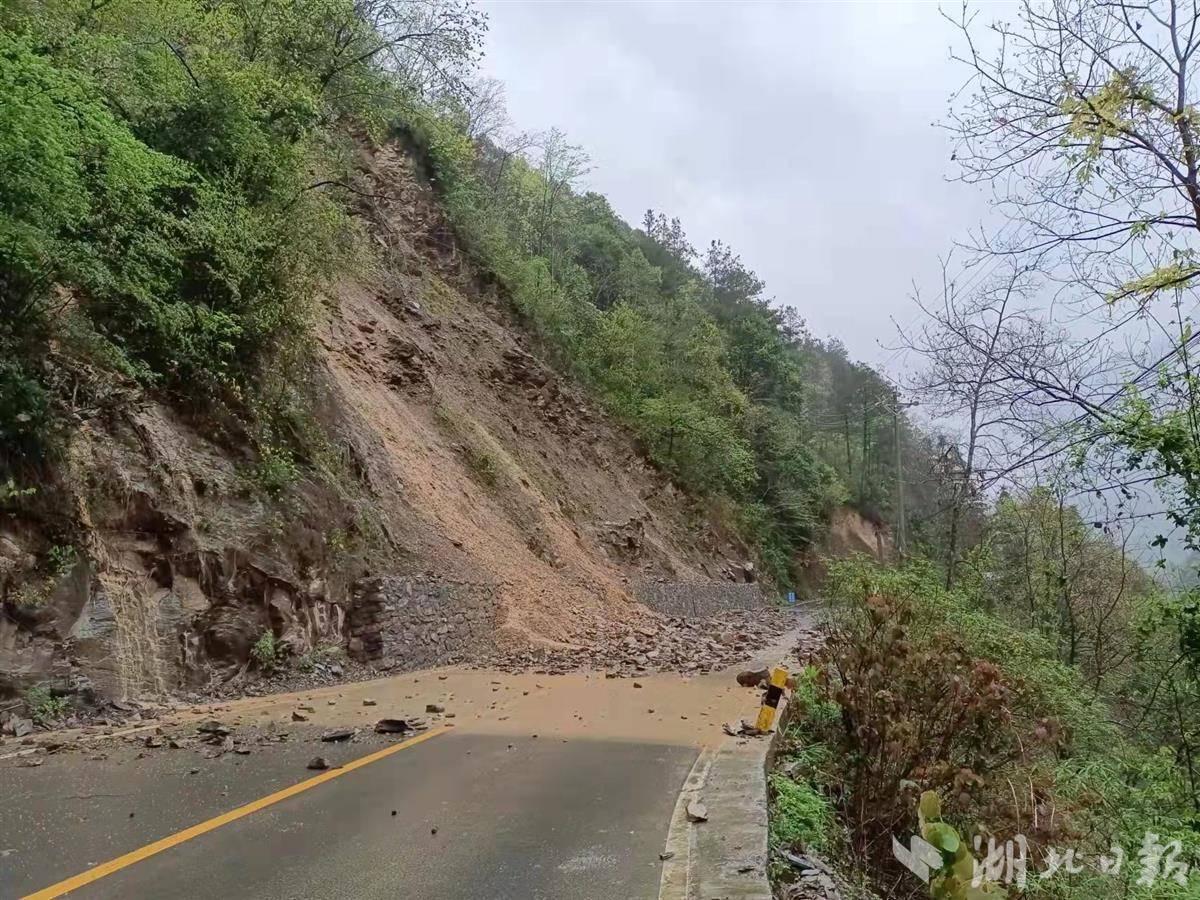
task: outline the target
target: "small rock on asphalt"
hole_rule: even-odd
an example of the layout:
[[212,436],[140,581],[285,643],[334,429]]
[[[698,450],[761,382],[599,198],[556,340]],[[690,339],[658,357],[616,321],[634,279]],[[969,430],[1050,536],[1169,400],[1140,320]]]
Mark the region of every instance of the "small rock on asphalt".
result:
[[407,721],[403,719],[389,718],[380,719],[375,725],[373,730],[377,733],[386,734],[394,734],[403,733],[412,729]]

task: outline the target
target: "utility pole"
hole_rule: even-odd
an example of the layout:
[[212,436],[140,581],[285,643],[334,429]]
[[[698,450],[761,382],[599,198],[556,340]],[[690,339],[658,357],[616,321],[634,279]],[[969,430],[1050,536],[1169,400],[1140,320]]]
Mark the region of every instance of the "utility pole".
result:
[[904,489],[901,441],[899,418],[900,409],[897,390],[893,390],[893,432],[895,456],[896,500],[897,518],[896,547],[902,558],[906,553],[906,530],[904,499]]
[[905,488],[903,475],[900,413],[902,409],[917,405],[915,402],[901,404],[898,397],[898,390],[893,387],[893,430],[895,459],[896,503],[897,522],[896,527],[896,547],[901,556],[907,555],[907,528],[905,508]]

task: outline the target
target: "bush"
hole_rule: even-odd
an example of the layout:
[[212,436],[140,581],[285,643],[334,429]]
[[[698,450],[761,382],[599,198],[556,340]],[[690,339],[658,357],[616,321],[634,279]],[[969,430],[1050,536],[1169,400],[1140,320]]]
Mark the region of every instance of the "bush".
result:
[[303,672],[311,672],[317,664],[341,664],[346,662],[348,658],[344,648],[336,645],[328,644],[321,644],[295,659],[295,668]]
[[24,695],[24,700],[30,711],[31,716],[39,725],[48,726],[63,718],[70,709],[71,705],[67,698],[54,696],[49,689],[40,685],[29,688]]
[[260,458],[252,471],[253,485],[271,497],[276,498],[299,478],[299,468],[290,450],[285,447],[266,445],[260,449]]
[[473,476],[483,485],[489,487],[495,487],[499,480],[500,469],[495,456],[489,452],[476,447],[467,447],[465,452],[467,464]]
[[[87,336],[90,361],[154,387],[166,387],[191,400],[222,400],[241,412],[263,352],[276,351],[306,333],[315,289],[347,266],[353,253],[353,231],[339,206],[324,193],[306,189],[314,174],[331,164],[319,140],[317,99],[300,77],[282,77],[263,61],[251,62],[221,50],[204,53],[205,40],[223,44],[229,36],[200,15],[193,23],[191,67],[186,73],[159,32],[143,44],[139,29],[155,27],[106,9],[106,32],[55,18],[56,3],[42,13],[18,19],[29,31],[0,31],[0,274],[0,463],[8,468],[37,459],[45,452],[55,410],[53,370],[39,364],[58,331]],[[43,29],[61,53],[48,52],[37,29]],[[181,21],[199,10],[180,0]],[[64,49],[57,30],[77,29]]]
[[[1001,842],[1022,833],[1029,841],[1030,897],[1178,898],[1194,895],[1196,879],[1187,888],[1159,881],[1152,890],[1138,885],[1137,854],[1148,831],[1158,834],[1162,842],[1180,839],[1185,860],[1198,859],[1200,837],[1182,773],[1168,754],[1140,746],[1117,726],[1113,707],[1083,685],[1078,672],[1059,662],[1054,644],[982,612],[981,585],[946,592],[938,572],[923,562],[889,570],[861,559],[830,564],[834,630],[825,667],[817,680],[802,679],[797,691],[802,707],[815,713],[801,719],[812,740],[825,741],[833,756],[827,767],[839,816],[852,833],[855,855],[873,881],[891,897],[909,896],[921,886],[891,858],[890,835],[914,834],[917,794],[933,789],[946,799],[948,821],[965,839],[995,837]],[[1110,852],[1115,844],[1133,858],[1118,876],[1101,875],[1092,864],[1073,876],[1063,872],[1048,881],[1034,877],[1051,848],[1073,847],[1078,859]]]
[[[36,461],[45,451],[44,443],[50,422],[50,399],[44,386],[27,372],[19,359],[0,359],[0,448],[0,467],[24,468]],[[0,335],[0,350],[5,349],[5,342]],[[0,283],[0,293],[4,289]]]
[[845,760],[843,813],[848,817],[857,851],[882,869],[889,865],[890,843],[882,839],[911,819],[912,793],[918,787],[956,797],[961,808],[986,805],[988,794],[998,786],[992,781],[1039,745],[1053,741],[1058,729],[1049,719],[1034,720],[1034,701],[1021,682],[1005,678],[994,663],[971,655],[958,637],[947,631],[935,631],[928,642],[913,639],[908,630],[918,611],[913,601],[876,595],[852,613],[848,623],[833,633],[829,642],[831,696],[840,708],[839,746]]
[[251,648],[251,657],[262,671],[269,674],[275,671],[282,659],[282,648],[273,632],[269,629],[261,635]]
[[69,574],[79,561],[79,555],[75,547],[70,545],[52,545],[47,553],[47,559],[50,570],[54,578],[61,579]]
[[10,594],[11,602],[19,608],[29,611],[35,611],[44,607],[49,601],[53,593],[55,583],[53,579],[43,578],[25,582],[18,587]]

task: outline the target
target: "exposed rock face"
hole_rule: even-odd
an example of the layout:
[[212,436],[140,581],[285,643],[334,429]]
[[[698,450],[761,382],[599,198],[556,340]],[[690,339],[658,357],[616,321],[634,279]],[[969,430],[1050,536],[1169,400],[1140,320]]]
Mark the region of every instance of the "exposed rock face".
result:
[[881,561],[887,559],[893,549],[890,527],[886,524],[871,521],[849,507],[844,507],[834,511],[824,544],[825,550],[831,555],[840,557],[858,554],[867,554]]
[[[148,403],[118,421],[89,424],[76,433],[58,482],[44,488],[57,507],[33,505],[0,519],[0,528],[12,536],[0,550],[20,544],[20,553],[8,554],[19,563],[0,580],[0,692],[16,693],[34,684],[47,684],[56,692],[77,693],[81,688],[115,699],[153,698],[222,681],[245,670],[253,643],[269,629],[287,649],[301,654],[321,642],[341,643],[349,578],[323,546],[322,532],[344,526],[349,512],[319,484],[295,491],[290,522],[247,487],[244,462],[236,448],[218,444],[200,428],[163,405]],[[36,527],[66,507],[75,511],[70,527]],[[55,555],[76,560],[65,572],[37,562]]]

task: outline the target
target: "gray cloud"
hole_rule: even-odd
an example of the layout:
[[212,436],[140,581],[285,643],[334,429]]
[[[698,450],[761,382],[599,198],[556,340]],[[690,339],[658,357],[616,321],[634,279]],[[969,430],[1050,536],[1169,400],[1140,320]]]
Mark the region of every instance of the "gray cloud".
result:
[[947,135],[932,126],[966,73],[947,59],[952,32],[932,3],[647,3],[530,3],[509,1],[486,4],[492,25],[484,73],[506,82],[510,113],[520,128],[559,127],[591,153],[595,166],[588,185],[606,194],[620,214],[636,223],[648,206],[680,217],[697,247],[716,237],[729,242],[764,279],[779,302],[797,306],[816,333],[841,337],[855,356],[878,364],[894,360],[878,345],[894,343],[890,315],[906,323],[914,317],[908,296],[914,279],[931,291],[938,282],[936,256],[987,213],[983,196],[974,188],[945,181],[953,172]]

